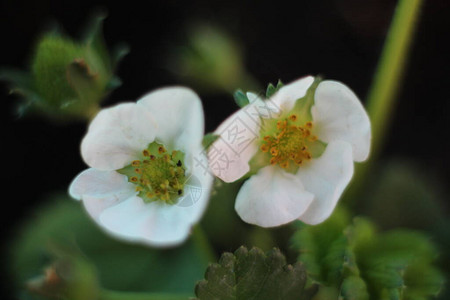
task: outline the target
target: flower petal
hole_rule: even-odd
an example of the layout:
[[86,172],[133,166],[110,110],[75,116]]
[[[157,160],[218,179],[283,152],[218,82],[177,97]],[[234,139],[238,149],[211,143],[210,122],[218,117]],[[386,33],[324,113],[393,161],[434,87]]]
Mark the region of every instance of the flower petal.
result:
[[82,141],[81,150],[83,158],[88,165],[99,170],[117,170],[129,164],[134,159],[139,156],[141,151],[147,147],[155,138],[156,128],[156,124],[150,112],[142,109],[134,103],[125,103],[101,110],[91,123],[89,127],[88,132]]
[[83,200],[84,207],[93,218],[98,220],[99,215],[106,209],[117,204],[126,199],[130,198],[136,194],[133,184],[129,183],[126,176],[113,171],[101,171],[91,168],[82,172],[74,179],[69,188],[69,192],[70,196],[78,200]]
[[297,176],[286,172],[282,169],[276,166],[267,166],[258,171],[258,173],[245,182],[238,193],[235,205],[235,209],[239,215],[245,222],[264,227],[272,227],[282,225],[292,221],[296,219],[305,212],[313,200],[314,195],[304,189],[302,182]]
[[317,88],[315,94],[315,104],[312,109],[312,113],[317,136],[323,141],[329,143],[336,140],[342,140],[351,144],[353,149],[353,155],[354,161],[364,161],[368,157],[370,148],[371,132],[370,120],[363,106],[355,94],[346,86],[339,82],[326,80],[320,83]]
[[102,197],[111,195],[117,198],[129,197],[135,193],[134,187],[133,183],[129,183],[127,177],[114,171],[101,171],[91,168],[89,168],[81,172],[72,182],[69,188],[69,195],[75,199],[80,200],[85,196]]
[[269,99],[283,111],[290,111],[294,106],[297,100],[305,96],[307,91],[311,85],[314,81],[314,76],[306,76],[295,81],[282,87]]
[[98,223],[100,219],[99,218],[102,213],[107,209],[116,205],[129,198],[120,199],[112,195],[98,196],[97,197],[85,195],[82,202],[85,209],[90,216]]
[[261,104],[262,100],[256,98],[255,101],[247,105],[230,116],[216,129],[214,133],[220,136],[208,149],[208,155],[209,165],[214,175],[226,182],[232,182],[240,178],[248,172],[250,168],[248,163],[258,149],[257,141],[259,136],[261,121],[261,117],[257,107]]
[[158,125],[158,129],[156,138],[167,147],[174,149],[181,150],[185,152],[191,152],[193,147],[196,147],[201,144],[204,133],[204,121],[202,104],[200,99],[197,94],[188,88],[180,87],[173,87],[169,88],[165,88],[154,91],[141,98],[137,103],[141,108],[144,107],[151,111]]
[[190,232],[192,224],[190,215],[191,209],[163,203],[159,201],[148,203],[144,203],[142,199],[138,197],[133,197],[105,210],[100,216],[100,225],[110,233],[118,238],[128,241],[145,243],[152,246],[163,247],[167,247],[177,245],[183,242],[188,236]]
[[[203,153],[201,147],[192,155],[187,155],[185,161],[187,175],[189,173],[189,179],[186,183],[183,197],[179,199],[176,205],[183,207],[188,207],[192,206],[190,214],[192,224],[199,221],[207,206],[211,192],[213,180],[214,178],[207,166],[208,161],[204,151]],[[204,162],[204,164],[199,162]]]
[[353,167],[352,150],[351,145],[346,142],[339,141],[329,143],[324,153],[318,158],[300,167],[296,176],[300,179],[307,191],[314,194],[314,200],[308,208],[299,218],[303,222],[314,225],[322,222],[330,216],[336,205],[341,195],[353,176]]

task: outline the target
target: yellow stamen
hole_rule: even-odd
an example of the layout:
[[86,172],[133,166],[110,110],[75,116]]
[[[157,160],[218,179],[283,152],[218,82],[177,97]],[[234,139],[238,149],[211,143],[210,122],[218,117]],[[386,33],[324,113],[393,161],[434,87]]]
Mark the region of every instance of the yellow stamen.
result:
[[311,135],[311,129],[313,126],[312,122],[308,122],[301,126],[292,125],[290,122],[294,122],[298,120],[297,115],[293,114],[286,119],[277,121],[277,126],[278,131],[274,136],[268,135],[263,137],[264,142],[261,144],[260,148],[262,152],[269,152],[271,156],[270,161],[272,165],[278,164],[283,168],[289,168],[291,162],[298,166],[302,165],[304,161],[312,159],[312,156],[308,149],[309,143],[316,141],[318,137]]

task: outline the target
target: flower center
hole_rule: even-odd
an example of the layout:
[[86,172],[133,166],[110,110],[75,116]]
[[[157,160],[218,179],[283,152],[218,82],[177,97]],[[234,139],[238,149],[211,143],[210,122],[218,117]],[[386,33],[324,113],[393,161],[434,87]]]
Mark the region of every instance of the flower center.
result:
[[274,165],[278,164],[283,168],[288,168],[291,163],[300,166],[306,161],[311,160],[312,156],[311,152],[308,148],[317,140],[317,136],[311,134],[313,123],[309,121],[302,125],[297,124],[299,123],[297,115],[293,114],[288,117],[277,121],[275,134],[264,136],[262,144],[260,148],[263,152],[267,152],[271,155],[270,164]]
[[169,153],[163,145],[153,142],[146,149],[142,151],[142,159],[135,160],[128,166],[118,171],[120,173],[128,176],[128,181],[136,185],[136,190],[141,198],[146,202],[150,202],[160,200],[173,205],[179,197],[183,194],[185,181],[186,181],[185,170],[183,161],[184,157],[184,153],[180,151],[175,150]]

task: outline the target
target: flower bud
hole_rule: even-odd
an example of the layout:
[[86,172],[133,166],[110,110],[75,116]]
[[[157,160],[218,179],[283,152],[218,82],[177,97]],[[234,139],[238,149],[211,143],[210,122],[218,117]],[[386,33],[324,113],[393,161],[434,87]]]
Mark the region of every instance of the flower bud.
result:
[[183,80],[189,81],[189,83],[206,92],[224,91],[233,93],[238,87],[249,89],[258,89],[259,85],[254,78],[250,76],[244,66],[243,57],[240,45],[224,32],[218,28],[205,25],[194,26],[189,30],[187,42],[185,47],[178,47],[175,53],[170,59],[169,68]]
[[120,51],[115,59],[110,57],[101,35],[101,24],[104,17],[100,16],[95,18],[85,38],[81,41],[76,41],[61,34],[52,33],[44,34],[38,41],[33,54],[30,73],[13,70],[0,72],[0,79],[4,79],[10,82],[13,92],[18,92],[25,100],[19,108],[21,114],[27,109],[36,112],[40,112],[57,119],[92,118],[98,110],[99,104],[111,89],[118,86],[120,82],[114,75],[114,69],[119,59],[124,55],[126,51]]

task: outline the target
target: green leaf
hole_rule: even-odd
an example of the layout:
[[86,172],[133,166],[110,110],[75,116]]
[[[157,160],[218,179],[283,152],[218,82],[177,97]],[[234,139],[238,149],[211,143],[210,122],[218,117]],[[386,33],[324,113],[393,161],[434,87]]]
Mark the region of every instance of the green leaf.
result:
[[345,278],[342,284],[341,289],[341,294],[342,300],[369,300],[369,295],[367,289],[366,284],[363,279],[357,276],[350,276],[346,278]]
[[[406,160],[394,159],[385,163],[379,169],[374,171],[369,180],[373,183],[367,191],[365,201],[361,202],[361,211],[367,215],[384,229],[390,229],[398,227],[426,231],[437,245],[441,254],[439,263],[442,269],[448,274],[450,270],[450,224],[443,208],[446,200],[443,187],[444,182],[435,177],[432,171],[426,171],[420,163]],[[441,294],[439,299],[450,299],[450,289],[446,288]]]
[[338,278],[342,272],[345,261],[346,244],[343,235],[344,230],[350,219],[346,211],[337,209],[331,217],[326,221],[316,226],[308,226],[304,224],[298,223],[299,229],[292,238],[293,246],[298,249],[300,253],[299,260],[304,263],[309,275],[313,280],[327,284],[330,284]]
[[250,102],[246,94],[241,90],[237,90],[233,95],[235,101],[237,105],[241,108],[249,104]]
[[191,238],[180,247],[167,249],[154,249],[140,245],[121,242],[106,235],[88,216],[79,202],[64,196],[58,196],[52,201],[38,209],[33,215],[18,231],[15,239],[11,241],[9,266],[15,288],[19,291],[25,281],[41,273],[43,266],[48,264],[48,243],[57,243],[63,245],[71,245],[76,244],[80,250],[96,267],[103,288],[119,291],[190,294],[195,283],[203,277],[203,273],[208,264],[208,253]]
[[203,139],[202,144],[205,150],[209,150],[207,149],[221,136],[211,133],[209,133],[205,135]]
[[33,81],[30,74],[26,72],[20,70],[10,69],[0,69],[0,80],[2,80],[8,82],[11,88],[11,92],[15,92],[16,88],[17,89],[25,94],[31,91],[33,91]]
[[241,299],[244,300],[256,300],[293,299],[297,300],[310,299],[315,292],[315,286],[311,287],[310,290],[305,290],[306,278],[306,273],[301,263],[296,263],[293,265],[288,265],[284,256],[278,249],[274,249],[266,254],[258,248],[254,248],[249,251],[243,246],[234,253],[224,253],[221,257],[218,264],[211,264],[208,268],[205,275],[205,280],[200,281],[197,285],[195,291],[197,299],[204,300],[214,299],[227,300]]
[[380,233],[369,219],[360,217],[354,218],[352,223],[343,211],[338,209],[327,221],[316,226],[310,226],[302,225],[293,237],[293,243],[300,253],[299,260],[304,262],[310,278],[322,284],[330,290],[340,290],[342,299],[364,299],[377,300],[382,299],[397,300],[405,300],[428,299],[438,294],[443,285],[443,278],[442,274],[435,265],[437,256],[437,250],[428,237],[421,233],[410,230],[394,230]]
[[273,96],[284,84],[283,84],[280,79],[275,87],[272,83],[269,83],[266,90],[266,97],[267,99]]
[[424,171],[423,167],[410,161],[400,160],[393,160],[383,164],[383,168],[373,174],[373,183],[364,202],[363,212],[373,219],[381,227],[387,229],[399,227],[405,227],[423,230],[428,230],[438,226],[450,232],[450,228],[441,225],[445,218],[442,207],[446,200],[439,192],[443,190],[438,179]]
[[118,65],[123,58],[130,52],[130,48],[127,44],[123,43],[121,43],[113,47],[111,55],[111,62],[113,69],[113,70],[117,69]]
[[111,73],[113,72],[114,68],[111,61],[110,56],[103,37],[103,23],[107,16],[107,13],[104,11],[97,11],[91,16],[89,21],[86,27],[83,40],[88,49],[95,53],[97,57],[101,60],[106,72]]
[[19,117],[21,117],[35,104],[42,104],[42,100],[39,96],[35,89],[33,79],[30,73],[19,70],[13,69],[0,69],[0,80],[7,82],[10,89],[10,93],[19,95],[24,99],[21,99],[20,103],[16,106],[16,110]]

